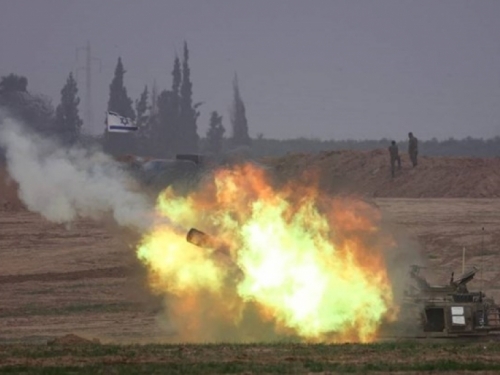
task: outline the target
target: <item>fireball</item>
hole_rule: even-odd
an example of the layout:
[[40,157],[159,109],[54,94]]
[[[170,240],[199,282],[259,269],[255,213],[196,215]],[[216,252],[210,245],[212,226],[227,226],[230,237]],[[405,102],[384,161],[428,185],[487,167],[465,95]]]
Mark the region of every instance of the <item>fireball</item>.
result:
[[[182,196],[170,188],[162,192],[157,203],[158,222],[143,238],[137,250],[138,258],[149,268],[149,286],[157,293],[165,295],[168,312],[182,339],[190,341],[205,341],[213,339],[222,331],[229,332],[243,340],[261,340],[269,336],[266,332],[271,329],[275,337],[292,336],[310,342],[373,341],[382,323],[390,318],[394,311],[393,295],[384,256],[390,241],[381,234],[379,212],[367,203],[349,198],[334,198],[322,192],[311,177],[307,183],[289,183],[282,186],[272,182],[264,170],[251,164],[218,170],[194,192]],[[193,226],[216,238],[203,249],[186,241],[186,234]]]

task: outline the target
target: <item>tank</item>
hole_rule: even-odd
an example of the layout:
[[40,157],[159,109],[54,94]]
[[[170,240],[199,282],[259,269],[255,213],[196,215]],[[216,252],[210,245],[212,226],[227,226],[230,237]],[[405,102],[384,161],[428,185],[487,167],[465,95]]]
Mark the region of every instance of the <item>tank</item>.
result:
[[467,285],[474,277],[479,269],[474,267],[456,278],[452,272],[449,284],[439,285],[430,285],[420,272],[421,266],[412,266],[409,273],[411,282],[406,290],[401,308],[400,323],[413,319],[417,324],[414,334],[418,337],[437,338],[483,337],[500,334],[500,309],[493,299],[488,297],[481,291],[469,291]]

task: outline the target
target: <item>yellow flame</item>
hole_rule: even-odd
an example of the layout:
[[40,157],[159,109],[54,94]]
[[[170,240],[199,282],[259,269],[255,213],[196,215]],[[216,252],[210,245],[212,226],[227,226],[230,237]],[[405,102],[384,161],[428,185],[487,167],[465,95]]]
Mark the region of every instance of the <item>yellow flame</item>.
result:
[[[380,219],[378,212],[366,203],[349,199],[333,199],[320,192],[314,184],[303,185],[289,184],[279,188],[273,188],[264,171],[249,164],[220,170],[198,190],[185,197],[176,195],[170,187],[159,196],[157,208],[159,216],[167,218],[172,224],[160,224],[144,237],[137,251],[138,257],[150,268],[150,286],[157,292],[175,297],[180,323],[191,334],[188,339],[196,339],[197,329],[201,330],[198,320],[217,314],[216,318],[237,326],[242,318],[243,311],[251,304],[257,306],[262,322],[273,322],[276,331],[297,335],[309,341],[338,341],[343,340],[367,342],[373,340],[381,323],[394,311],[392,290],[387,273],[378,223]],[[229,247],[229,257],[224,257],[210,249],[202,249],[186,242],[186,233],[193,226],[213,236]],[[201,303],[196,303],[203,298],[210,298],[211,309],[208,315],[200,316]]]

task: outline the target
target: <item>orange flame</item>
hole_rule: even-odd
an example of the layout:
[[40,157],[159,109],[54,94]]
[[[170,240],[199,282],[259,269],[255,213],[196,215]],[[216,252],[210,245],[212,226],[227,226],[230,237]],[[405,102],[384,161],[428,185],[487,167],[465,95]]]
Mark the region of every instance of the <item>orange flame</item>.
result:
[[[345,198],[332,198],[321,192],[314,183],[304,184],[290,184],[277,188],[272,185],[264,170],[249,164],[218,170],[210,181],[206,181],[200,189],[186,196],[176,195],[172,188],[166,189],[158,199],[157,209],[160,216],[168,218],[174,225],[157,224],[144,238],[137,250],[138,256],[150,269],[149,283],[154,291],[167,295],[171,317],[178,325],[182,339],[190,341],[207,341],[215,338],[218,328],[239,335],[240,339],[264,340],[263,325],[272,326],[276,334],[294,335],[308,341],[354,341],[367,342],[374,339],[382,322],[394,312],[393,295],[385,264],[384,250],[389,242],[381,234],[379,226],[380,216],[378,211],[364,202]],[[202,249],[186,241],[186,233],[193,226],[215,237],[229,248],[229,256],[220,255],[215,249]],[[262,329],[247,328],[251,321],[253,326],[258,322]]]

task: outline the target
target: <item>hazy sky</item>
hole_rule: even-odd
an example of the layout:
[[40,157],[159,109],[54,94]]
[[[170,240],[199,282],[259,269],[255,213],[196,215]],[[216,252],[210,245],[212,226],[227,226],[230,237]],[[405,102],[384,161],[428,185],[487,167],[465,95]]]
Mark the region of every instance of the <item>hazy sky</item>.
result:
[[[228,109],[232,100],[232,80],[234,73],[238,73],[241,93],[246,106],[251,137],[263,132],[266,137],[288,138],[301,136],[327,139],[406,138],[407,131],[413,131],[420,139],[457,137],[492,137],[500,134],[500,0],[467,1],[457,0],[193,0],[0,0],[0,76],[12,73],[27,75],[30,91],[48,94],[56,105],[60,99],[60,91],[70,71],[84,64],[84,52],[80,52],[80,64],[76,64],[75,50],[90,41],[93,55],[103,63],[101,72],[97,61],[93,67],[93,107],[95,123],[92,132],[102,131],[110,84],[118,56],[122,57],[126,70],[125,83],[131,97],[136,100],[146,83],[151,86],[155,78],[160,89],[170,87],[173,62],[176,52],[181,55],[183,40],[189,43],[194,102],[204,101],[198,125],[201,136],[206,133],[210,112],[216,110],[223,115],[225,128],[230,128]],[[85,100],[84,70],[78,72],[80,95]]]

